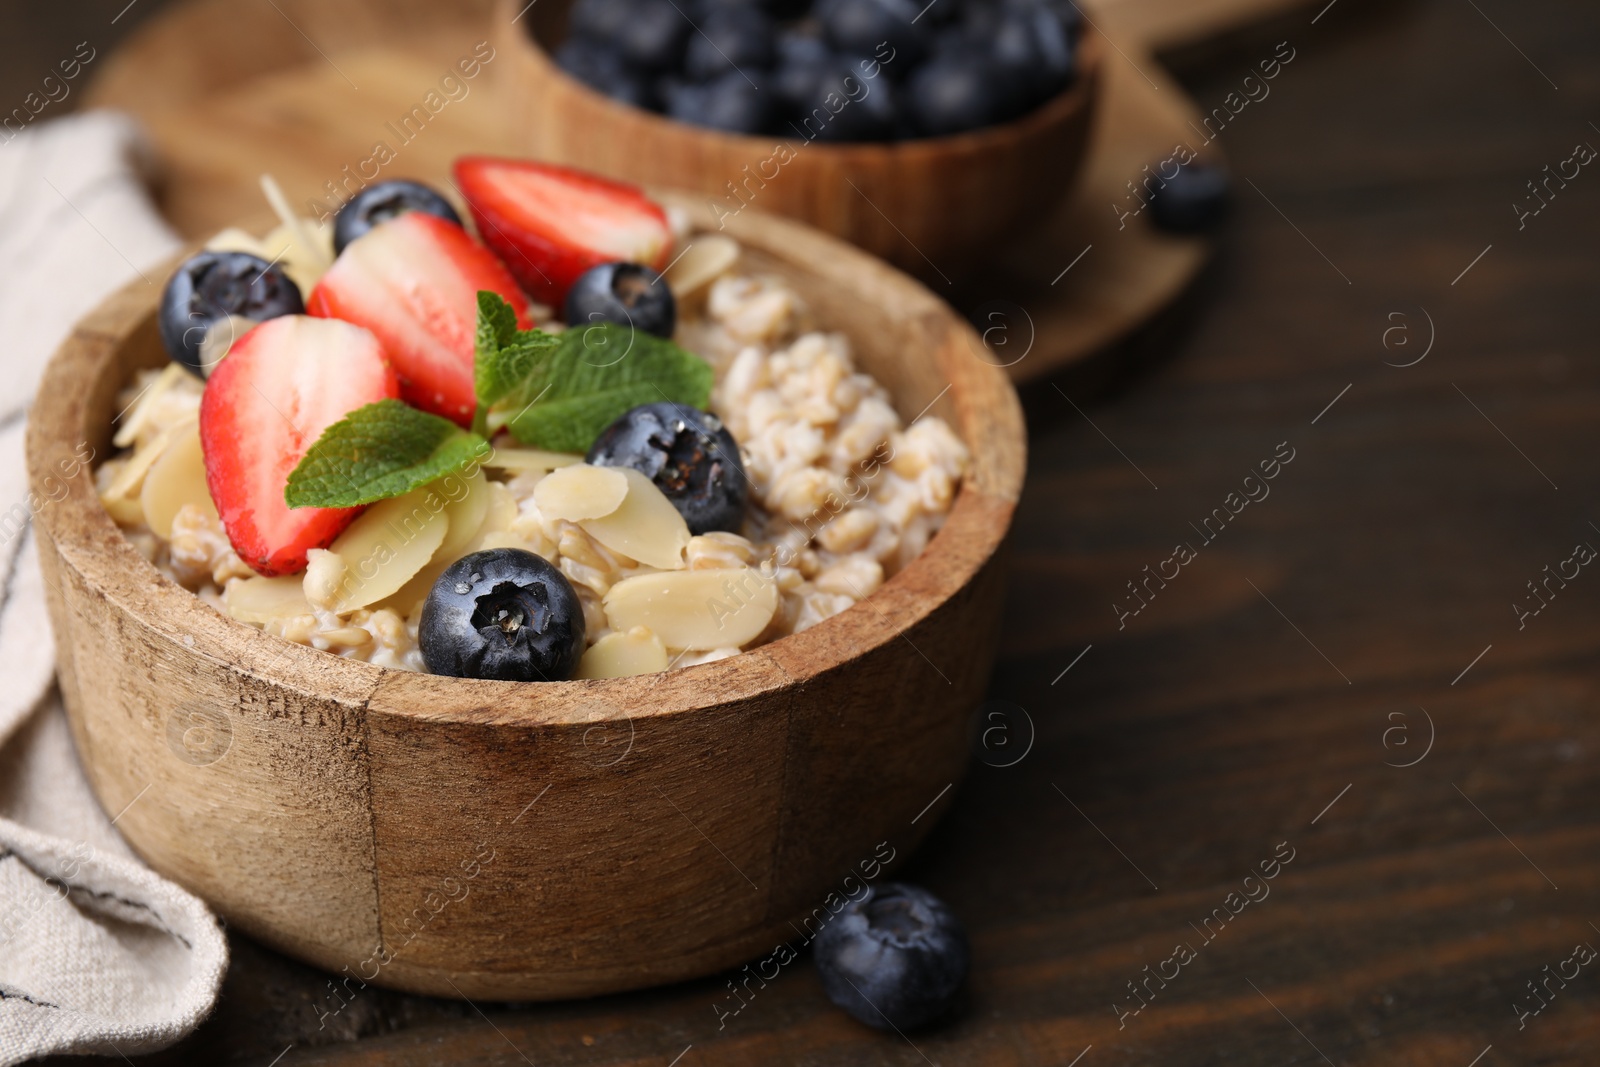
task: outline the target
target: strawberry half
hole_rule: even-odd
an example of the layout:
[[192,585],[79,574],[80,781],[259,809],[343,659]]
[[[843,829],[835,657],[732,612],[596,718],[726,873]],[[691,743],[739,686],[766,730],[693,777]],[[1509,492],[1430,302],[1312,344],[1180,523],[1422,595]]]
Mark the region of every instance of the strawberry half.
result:
[[290,473],[328,427],[359,407],[399,395],[399,384],[375,335],[357,325],[302,316],[283,316],[266,321],[242,336],[212,372],[202,396],[199,425],[208,488],[234,550],[247,565],[264,576],[291,574],[305,569],[309,549],[327,547],[353,520],[363,508],[288,508],[284,493]]
[[401,398],[411,405],[470,426],[475,409],[474,376],[475,335],[479,290],[491,290],[504,297],[516,312],[521,328],[532,326],[527,299],[498,259],[456,224],[422,212],[410,212],[382,224],[348,245],[305,301],[309,315],[340,319],[365,327],[378,337],[401,382]]
[[481,237],[529,293],[542,302],[561,309],[568,290],[580,274],[603,263],[627,261],[661,270],[673,243],[665,212],[638,188],[565,167],[482,156],[468,156],[457,161],[454,167],[457,186],[467,201]]

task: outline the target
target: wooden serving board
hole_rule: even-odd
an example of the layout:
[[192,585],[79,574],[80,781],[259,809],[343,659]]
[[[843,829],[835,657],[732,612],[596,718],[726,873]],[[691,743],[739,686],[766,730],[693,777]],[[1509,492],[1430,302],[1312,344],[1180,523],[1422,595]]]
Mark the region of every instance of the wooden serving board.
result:
[[[454,158],[465,152],[515,152],[501,120],[493,62],[403,146],[389,126],[417,107],[451,67],[489,37],[491,0],[433,3],[418,0],[277,0],[273,3],[191,0],[150,21],[104,63],[88,95],[90,104],[131,110],[149,126],[163,169],[162,204],[170,220],[186,237],[197,238],[263,211],[259,175],[271,172],[299,208],[369,158],[378,140],[394,146],[398,157],[383,172],[442,183]],[[1118,51],[1105,71],[1102,105],[1085,171],[1038,233],[1003,250],[963,288],[940,293],[972,316],[1017,380],[1039,377],[1105,348],[1167,305],[1197,273],[1210,252],[1206,240],[1163,236],[1138,217],[1121,227],[1115,209],[1145,165],[1166,158],[1180,140],[1193,143],[1197,109],[1151,55],[1302,4],[1304,0],[1097,0],[1088,13]]]

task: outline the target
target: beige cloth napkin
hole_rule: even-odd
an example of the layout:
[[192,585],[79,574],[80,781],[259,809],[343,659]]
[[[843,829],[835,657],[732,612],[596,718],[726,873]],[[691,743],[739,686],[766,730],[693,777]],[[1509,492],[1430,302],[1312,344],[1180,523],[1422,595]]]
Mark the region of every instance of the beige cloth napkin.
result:
[[133,855],[91,793],[76,757],[54,682],[54,654],[28,509],[23,444],[25,414],[46,360],[77,320],[110,292],[172,255],[180,243],[154,212],[141,181],[146,156],[134,125],[124,116],[100,111],[40,124],[0,146],[0,412],[0,1067],[53,1053],[131,1054],[164,1048],[191,1031],[209,1014],[226,968],[226,944],[217,922],[201,901],[150,871]]

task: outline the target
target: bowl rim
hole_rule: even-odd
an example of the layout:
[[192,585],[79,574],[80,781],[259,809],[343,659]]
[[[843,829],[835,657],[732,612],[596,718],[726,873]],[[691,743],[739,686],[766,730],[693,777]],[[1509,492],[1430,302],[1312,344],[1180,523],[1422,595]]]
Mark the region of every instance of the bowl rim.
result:
[[[1072,84],[1025,114],[999,124],[957,134],[883,142],[822,142],[803,137],[807,150],[815,150],[836,161],[882,163],[889,161],[902,166],[926,166],[953,155],[978,155],[1055,128],[1090,105],[1106,45],[1096,26],[1085,18],[1077,45],[1078,67]],[[554,61],[552,53],[526,28],[516,25],[511,18],[497,18],[496,24],[507,28],[501,34],[526,46],[514,50],[537,67],[541,76],[558,80],[593,107],[613,115],[615,120],[633,122],[662,133],[697,137],[742,153],[768,152],[773,138],[784,139],[784,134],[745,135],[687,123],[606,96],[569,74]],[[522,6],[518,0],[497,0],[499,14],[516,15]]]
[[[387,713],[418,721],[496,726],[544,726],[639,720],[742,704],[836,670],[898,639],[913,643],[906,633],[965,588],[1000,549],[1021,491],[1027,437],[1017,394],[1002,369],[976,355],[983,342],[969,324],[916,280],[851,245],[797,222],[751,211],[718,227],[714,215],[692,195],[651,190],[665,203],[688,213],[694,234],[723,230],[747,247],[792,269],[846,276],[861,298],[885,301],[907,322],[943,338],[934,356],[947,385],[928,408],[947,400],[949,421],[973,457],[943,525],[918,556],[867,598],[817,625],[722,660],[640,676],[531,684],[435,676],[348,659],[282,639],[227,616],[165,576],[135,548],[100,502],[93,477],[69,477],[65,495],[52,494],[34,518],[63,561],[97,594],[186,651],[313,698],[349,700],[367,713]],[[92,388],[134,332],[156,313],[160,289],[136,278],[79,321],[48,363],[28,424],[26,448],[30,486],[36,494],[82,442],[106,439],[110,428],[88,424]]]

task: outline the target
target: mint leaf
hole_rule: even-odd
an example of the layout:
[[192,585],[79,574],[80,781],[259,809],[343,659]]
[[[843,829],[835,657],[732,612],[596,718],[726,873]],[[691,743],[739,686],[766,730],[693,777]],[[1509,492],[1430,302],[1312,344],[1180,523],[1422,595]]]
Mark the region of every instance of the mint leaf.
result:
[[513,308],[497,293],[485,290],[478,293],[479,314],[476,328],[474,382],[478,404],[473,423],[474,432],[490,437],[487,416],[487,407],[513,393],[532,374],[532,366],[542,355],[555,347],[558,338],[537,330],[519,331]]
[[500,294],[491,290],[480,290],[477,295],[480,314],[478,326],[480,345],[485,337],[485,328],[498,346],[504,346],[515,340],[519,330],[514,309]]
[[288,507],[354,507],[403,494],[486,457],[491,449],[484,437],[463,430],[450,420],[414,409],[393,398],[363,406],[328,428],[289,476],[284,495]]
[[[508,365],[505,350],[515,346],[521,335],[514,310],[498,293],[486,290],[478,292],[478,316],[476,329],[475,390],[481,405],[489,405],[500,398],[522,378]],[[537,331],[530,331],[526,336],[548,337]]]
[[526,332],[511,344],[496,351],[485,366],[481,349],[478,372],[479,405],[521,408],[533,400],[538,392],[528,392],[529,384],[538,378],[541,364],[547,363],[559,346],[559,337],[536,330]]
[[534,331],[519,334],[515,344],[497,349],[491,371],[483,376],[499,388],[512,379],[517,381],[491,400],[480,394],[480,401],[488,406],[486,428],[492,432],[505,427],[522,444],[554,451],[585,453],[598,435],[618,417],[637,405],[665,400],[703,409],[708,402],[713,381],[712,369],[703,359],[664,339],[615,323],[602,323],[568,330],[554,337]]

